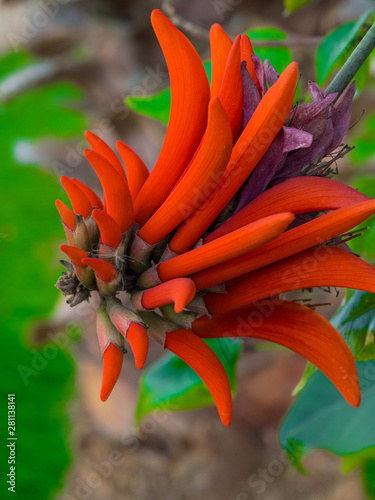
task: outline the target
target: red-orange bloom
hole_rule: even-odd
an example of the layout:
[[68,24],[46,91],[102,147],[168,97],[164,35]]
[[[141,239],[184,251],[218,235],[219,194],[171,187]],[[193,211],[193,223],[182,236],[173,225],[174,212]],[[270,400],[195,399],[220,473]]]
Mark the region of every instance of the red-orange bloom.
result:
[[[97,320],[98,337],[103,357],[103,381],[100,398],[106,401],[120,374],[125,343],[130,345],[138,369],[146,363],[150,337],[181,358],[199,374],[211,392],[223,423],[229,426],[231,418],[231,393],[228,377],[220,361],[202,338],[253,337],[281,344],[304,356],[324,372],[352,406],[359,406],[360,393],[353,356],[342,338],[332,325],[313,310],[289,300],[280,300],[279,295],[290,291],[323,286],[348,287],[375,293],[375,269],[342,246],[345,233],[375,213],[375,201],[327,176],[332,173],[330,165],[347,151],[346,146],[338,150],[348,129],[355,86],[351,84],[335,108],[336,94],[326,94],[311,82],[308,88],[313,102],[292,106],[298,75],[297,63],[291,63],[279,77],[268,61],[262,62],[253,52],[249,38],[245,35],[238,36],[233,43],[219,25],[211,27],[212,83],[210,90],[202,62],[190,42],[159,10],[152,13],[152,24],[165,56],[171,79],[172,104],[169,125],[160,155],[150,175],[140,157],[120,140],[117,145],[121,160],[102,139],[89,132],[85,135],[91,147],[84,153],[98,175],[104,191],[104,202],[82,181],[61,177],[73,210],[60,201],[56,202],[69,244],[60,246],[72,263],[65,263],[68,270],[57,284],[72,306],[87,299],[95,289],[100,297]],[[118,296],[119,291],[129,292],[132,304],[131,309],[124,307]]]

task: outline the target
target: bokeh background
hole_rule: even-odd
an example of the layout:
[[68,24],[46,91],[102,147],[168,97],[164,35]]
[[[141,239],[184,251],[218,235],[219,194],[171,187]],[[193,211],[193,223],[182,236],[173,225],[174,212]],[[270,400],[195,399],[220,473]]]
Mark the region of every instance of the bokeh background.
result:
[[[166,134],[162,124],[129,110],[123,99],[151,95],[168,86],[166,66],[149,21],[152,8],[162,8],[189,36],[204,60],[209,58],[208,30],[212,23],[220,22],[231,36],[252,29],[275,27],[285,32],[287,40],[255,41],[256,49],[291,50],[301,70],[300,96],[304,97],[308,80],[316,80],[315,57],[318,45],[327,34],[345,22],[356,20],[375,4],[370,0],[316,0],[290,14],[281,0],[196,0],[184,1],[138,0],[1,0],[0,5],[0,171],[1,339],[1,432],[6,432],[6,393],[17,394],[17,493],[9,493],[2,473],[1,498],[76,500],[86,499],[167,500],[247,500],[257,498],[267,500],[349,500],[366,498],[359,468],[343,476],[341,459],[319,449],[309,454],[304,461],[310,475],[303,476],[292,467],[278,444],[278,428],[292,401],[291,393],[303,373],[305,361],[294,353],[246,342],[238,367],[238,388],[234,403],[233,425],[228,429],[222,426],[213,407],[182,413],[162,410],[144,419],[140,429],[135,426],[134,419],[140,376],[131,358],[126,360],[123,372],[108,402],[100,402],[101,362],[94,324],[95,300],[71,310],[53,287],[61,271],[59,245],[65,238],[53,200],[66,198],[58,181],[60,175],[74,176],[100,191],[98,180],[83,157],[85,129],[92,130],[112,145],[120,138],[138,152],[151,170]],[[374,198],[375,149],[374,144],[375,116],[374,67],[369,67],[361,82],[362,89],[355,102],[348,143],[360,146],[339,162],[342,181],[371,190]],[[0,445],[1,470],[8,472],[5,438]],[[148,365],[163,353],[154,345],[149,356]],[[338,303],[334,296],[327,298],[322,291],[322,301]],[[321,308],[328,317],[333,308]]]

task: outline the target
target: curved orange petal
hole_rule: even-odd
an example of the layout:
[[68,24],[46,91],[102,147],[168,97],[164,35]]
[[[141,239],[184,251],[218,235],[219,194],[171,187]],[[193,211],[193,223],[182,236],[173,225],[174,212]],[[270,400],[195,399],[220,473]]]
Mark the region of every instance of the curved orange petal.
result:
[[183,360],[200,376],[210,392],[216,404],[221,419],[224,425],[229,426],[231,422],[232,404],[230,383],[226,372],[222,364],[216,355],[198,336],[186,329],[180,327],[180,329],[166,333],[165,347]]
[[73,209],[76,214],[81,214],[86,219],[90,214],[92,209],[92,205],[86,196],[80,188],[67,177],[63,175],[61,178],[61,182],[68,196],[73,207]]
[[60,200],[56,200],[55,204],[57,209],[58,210],[63,223],[67,226],[70,231],[74,231],[76,223],[76,216],[74,212],[64,203]]
[[87,258],[88,254],[86,251],[78,247],[67,245],[60,245],[60,250],[64,252],[70,259],[72,262],[74,264],[81,267],[87,267],[87,264],[83,263],[81,259]]
[[131,322],[128,328],[126,333],[126,337],[132,350],[134,357],[136,366],[138,369],[142,369],[144,365],[147,358],[148,351],[149,345],[149,340],[146,327],[143,324],[135,322]]
[[290,179],[265,191],[242,209],[225,222],[203,241],[207,243],[244,225],[264,217],[281,212],[289,211],[297,215],[304,213],[338,209],[371,199],[354,189],[342,183],[335,180],[322,177],[311,177],[305,176]]
[[112,248],[116,249],[120,243],[122,239],[122,235],[121,230],[119,226],[115,220],[108,214],[102,210],[94,209],[93,212],[93,216],[99,228],[101,240],[102,243]]
[[251,272],[262,267],[323,243],[344,233],[361,223],[375,212],[375,200],[370,200],[330,212],[302,225],[284,233],[274,240],[260,248],[236,258],[221,265],[196,273],[193,277],[198,290],[201,290]]
[[97,153],[87,149],[85,155],[97,174],[103,187],[105,202],[105,210],[117,223],[120,227],[122,234],[128,230],[133,221],[133,208],[131,196],[127,184],[114,167],[104,157]]
[[116,274],[116,269],[113,265],[106,261],[102,259],[96,258],[82,258],[82,264],[87,265],[93,269],[97,277],[103,281],[108,283],[112,281]]
[[93,207],[100,208],[98,209],[103,209],[103,205],[101,200],[97,194],[88,186],[84,183],[77,179],[73,178],[69,179],[83,192]]
[[250,274],[250,276],[227,288],[225,294],[207,294],[204,298],[204,302],[210,313],[218,313],[229,310],[241,308],[259,300],[295,290],[317,287],[339,287],[363,290],[375,294],[375,268],[357,257],[338,247],[323,246],[310,249],[265,267]]
[[118,347],[114,343],[110,343],[106,349],[103,354],[103,370],[101,391],[100,394],[100,398],[103,402],[107,400],[113,389],[120,375],[122,367],[123,359],[123,354]]
[[285,213],[272,216],[253,223],[212,242],[160,263],[157,267],[158,276],[163,282],[177,277],[189,275],[203,269],[209,268],[215,265],[220,265],[236,255],[238,256],[247,252],[251,249],[255,249],[274,239],[282,233],[290,224],[294,218],[293,214]]
[[141,303],[144,308],[150,310],[169,304],[174,303],[175,312],[178,313],[182,312],[186,305],[195,297],[196,289],[193,281],[187,278],[178,278],[176,279],[170,280],[155,287],[144,291],[141,297]]
[[250,56],[254,54],[254,51],[249,37],[246,34],[241,36],[240,46],[241,52],[241,61],[246,61],[246,67],[258,89],[260,95],[262,95],[262,92],[257,75],[255,71],[254,64]]
[[139,237],[151,245],[155,244],[167,235],[174,229],[202,203],[217,186],[228,162],[232,148],[232,134],[229,120],[219,98],[215,97],[210,101],[207,128],[197,153],[183,176],[161,206],[139,231]]
[[135,202],[135,218],[138,224],[142,226],[159,207],[164,201],[178,180],[194,154],[200,142],[206,127],[210,90],[203,64],[199,56],[190,42],[159,10],[153,10],[151,17],[153,27],[164,54],[168,67],[171,85],[172,100],[170,117],[167,131],[163,146],[156,164],[147,180],[139,193]]
[[91,132],[86,130],[85,135],[86,139],[89,143],[93,150],[94,151],[102,156],[107,159],[107,160],[117,171],[126,183],[127,181],[124,169],[119,159],[115,153],[102,139]]
[[241,70],[240,45],[241,36],[238,34],[231,48],[227,61],[220,90],[218,95],[228,116],[231,126],[233,138],[236,139],[241,128],[242,122],[243,100],[243,94]]
[[321,370],[332,382],[351,406],[358,407],[360,403],[360,390],[355,363],[352,354],[342,337],[327,320],[314,311],[304,306],[288,301],[277,301],[266,300],[232,314],[215,315],[211,319],[206,316],[193,321],[192,330],[203,338],[238,337],[251,337],[273,342],[286,347],[305,357]]
[[139,192],[148,178],[149,176],[149,172],[146,166],[139,156],[128,146],[122,141],[117,141],[116,146],[123,161],[125,166],[128,180],[128,184],[132,199],[135,200]]
[[192,248],[204,232],[230,201],[253,170],[268,148],[284,123],[290,111],[293,101],[294,91],[298,76],[298,68],[297,63],[291,63],[265,95],[256,109],[249,122],[233,148],[231,157],[224,175],[219,189],[183,223],[169,244],[170,248],[175,252],[180,254]]
[[211,26],[210,33],[211,61],[211,98],[216,96],[219,94],[222,83],[226,65],[230,51],[232,46],[232,42],[230,38],[219,24],[215,24]]

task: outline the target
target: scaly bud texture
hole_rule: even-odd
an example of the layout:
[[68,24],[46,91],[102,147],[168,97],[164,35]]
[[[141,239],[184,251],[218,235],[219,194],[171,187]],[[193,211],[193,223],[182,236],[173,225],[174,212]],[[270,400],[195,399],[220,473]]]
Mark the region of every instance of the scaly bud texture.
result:
[[[81,181],[63,176],[61,181],[70,200],[72,209],[58,199],[56,203],[68,241],[61,249],[71,261],[57,285],[72,306],[89,299],[91,293],[98,293],[97,331],[103,360],[103,380],[100,397],[104,401],[108,398],[120,374],[125,346],[130,346],[137,368],[141,369],[146,363],[150,337],[188,363],[205,382],[212,395],[223,423],[229,426],[231,419],[231,393],[228,377],[220,361],[201,338],[250,337],[268,340],[290,348],[311,361],[326,374],[352,406],[359,406],[360,394],[354,358],[339,333],[314,310],[291,301],[278,299],[279,294],[299,289],[326,286],[350,287],[375,293],[375,269],[339,245],[341,235],[375,213],[375,201],[330,177],[334,172],[332,165],[349,150],[342,142],[349,127],[355,84],[351,83],[336,105],[337,94],[327,94],[314,83],[308,84],[312,102],[292,105],[298,77],[298,65],[293,61],[280,76],[267,60],[263,62],[255,56],[248,36],[239,34],[233,42],[219,25],[211,27],[212,83],[210,88],[201,60],[190,42],[159,10],[152,12],[152,24],[163,51],[170,74],[172,101],[170,120],[159,159],[150,173],[138,154],[121,141],[116,142],[119,156],[102,139],[87,131],[86,138],[91,148],[84,153],[103,186],[103,200]],[[265,306],[272,298],[273,308],[256,326],[248,324],[256,304]],[[131,310],[121,303],[118,292],[128,292],[131,300]]]

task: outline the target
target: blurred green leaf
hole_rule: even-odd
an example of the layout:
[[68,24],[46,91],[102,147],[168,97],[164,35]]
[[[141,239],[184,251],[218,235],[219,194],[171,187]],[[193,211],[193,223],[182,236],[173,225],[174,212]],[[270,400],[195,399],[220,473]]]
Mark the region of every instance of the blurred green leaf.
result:
[[[346,301],[332,319],[331,322],[336,329],[341,333],[357,360],[370,360],[375,358],[375,341],[374,337],[375,321],[375,294],[372,294],[360,291],[354,291],[350,299]],[[307,362],[305,370],[300,380],[294,389],[292,394],[297,395],[303,390],[310,379],[318,369],[312,363]]]
[[[69,351],[70,344],[74,336],[70,330],[59,332],[58,338],[50,339],[46,345],[36,347],[31,344],[29,338],[30,326],[51,314],[59,293],[53,286],[60,271],[57,248],[64,235],[53,203],[62,193],[56,178],[32,163],[18,165],[14,149],[16,144],[25,141],[34,146],[38,140],[48,137],[66,137],[81,133],[84,127],[84,119],[73,107],[82,94],[77,88],[68,84],[55,84],[34,89],[27,90],[0,106],[0,190],[1,198],[7,202],[0,205],[0,258],[3,263],[2,272],[3,292],[0,297],[1,318],[0,326],[4,341],[4,346],[0,353],[0,363],[5,374],[0,383],[1,400],[5,406],[7,393],[15,393],[17,405],[16,434],[17,438],[17,481],[16,494],[12,498],[43,500],[54,498],[58,490],[62,489],[64,477],[71,460],[69,437],[70,424],[67,413],[67,405],[74,388],[74,363]],[[34,64],[28,55],[13,53],[0,59],[1,79],[7,78],[12,71],[20,71],[25,65]],[[7,464],[6,449],[1,447],[1,464]],[[5,498],[6,485],[5,480],[0,487],[5,491],[0,498]]]
[[[137,421],[141,420],[144,416],[156,410],[175,411],[181,411],[194,409],[214,404],[213,398],[199,376],[184,362],[172,353],[167,353],[148,368],[142,376],[136,412]],[[240,340],[220,339],[211,339],[206,342],[218,356],[227,372],[233,392],[236,386],[236,368],[241,348]]]
[[292,396],[295,396],[299,394],[305,387],[308,381],[314,373],[318,370],[317,367],[310,362],[308,361],[307,363],[303,374],[297,385],[295,387],[292,393]]
[[350,158],[353,163],[357,165],[361,165],[371,161],[371,160],[375,159],[375,143],[374,139],[375,133],[375,113],[366,116],[357,124],[355,129],[357,133],[352,140],[356,147],[355,149],[350,152]]
[[289,11],[289,12],[293,12],[297,10],[311,2],[311,0],[284,0],[284,5],[285,9]]
[[289,12],[293,12],[297,10],[311,2],[311,0],[284,0],[284,5],[285,9],[289,11]]
[[[356,238],[350,241],[349,244],[352,250],[366,260],[372,263],[375,259],[375,216],[373,215],[363,224],[362,224],[357,228],[362,228],[367,227],[362,236]],[[361,192],[372,198],[375,198],[375,179],[372,177],[364,176],[360,176],[355,179],[354,184],[355,188]]]
[[369,16],[373,11],[369,10],[362,15],[358,21],[349,22],[338,27],[324,38],[319,45],[316,54],[316,63],[317,83],[322,86],[327,80],[338,62],[339,59],[352,43],[367,20]]
[[[154,95],[142,97],[130,96],[125,99],[125,104],[132,110],[141,114],[157,120],[167,125],[169,120],[171,101],[171,91],[169,86],[168,88]],[[211,81],[211,61],[205,61],[204,65],[209,81]]]
[[360,291],[356,291],[348,301],[344,303],[332,321],[333,326],[338,329],[354,355],[355,359],[364,361],[375,359],[375,294]]
[[343,461],[342,470],[344,473],[348,473],[352,471],[355,467],[360,467],[365,491],[367,494],[370,500],[375,499],[375,447],[371,447],[357,453],[351,454],[343,457]]
[[125,99],[125,104],[134,111],[157,120],[167,125],[169,120],[171,97],[170,87],[157,94],[145,97],[136,97],[130,96]]
[[320,372],[315,373],[308,382],[304,390],[300,393],[287,416],[282,424],[279,434],[280,443],[284,449],[294,457],[297,442],[299,446],[296,460],[300,460],[301,456],[316,448],[327,449],[338,455],[347,455],[375,445],[375,427],[373,423],[373,417],[375,410],[375,361],[370,361],[356,362],[362,394],[362,400],[360,408],[351,408],[330,381]]
[[[268,59],[277,72],[280,73],[292,62],[292,55],[291,50],[287,47],[254,47],[255,54],[263,60]],[[259,28],[247,31],[246,34],[250,37],[251,41],[261,41],[265,42],[270,41],[287,40],[287,35],[282,30],[272,27],[265,27],[263,28]]]

